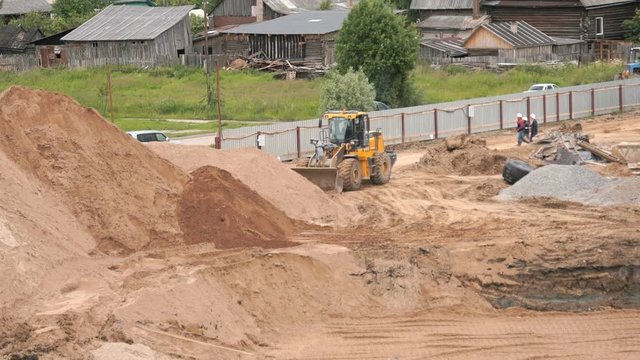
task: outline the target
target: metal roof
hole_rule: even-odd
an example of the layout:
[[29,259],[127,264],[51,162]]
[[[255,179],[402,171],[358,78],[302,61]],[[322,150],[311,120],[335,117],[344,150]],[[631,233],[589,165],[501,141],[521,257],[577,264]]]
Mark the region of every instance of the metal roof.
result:
[[451,57],[462,57],[468,54],[467,50],[463,47],[464,39],[453,37],[450,38],[434,39],[425,40],[421,42],[421,46],[428,47],[442,52],[447,54]]
[[555,8],[578,7],[592,8],[595,7],[604,7],[621,4],[638,2],[635,0],[576,0],[572,1],[552,0],[489,0],[483,2],[483,6],[496,6],[528,8]]
[[433,15],[419,23],[418,27],[432,29],[448,29],[467,30],[475,28],[483,23],[488,22],[490,17],[487,14],[475,19],[471,16],[457,15],[453,15],[449,16],[445,15]]
[[412,0],[410,7],[410,9],[415,10],[439,10],[462,9],[472,9],[473,4],[473,0]]
[[515,47],[528,47],[555,44],[555,42],[552,38],[545,34],[541,31],[524,21],[518,21],[514,22],[500,22],[488,24],[483,24],[481,27],[494,34],[504,40],[508,43]]
[[301,34],[326,34],[339,31],[349,12],[345,11],[305,11],[277,18],[272,20],[256,23],[241,25],[231,29],[221,31],[221,33],[250,34],[284,35]]
[[[319,10],[323,0],[264,0],[264,3],[275,12],[283,14],[288,14],[301,11],[312,11]],[[348,1],[342,0],[332,0],[332,9],[337,10],[349,8]],[[358,1],[353,1],[354,5]]]
[[150,40],[154,39],[187,17],[193,6],[159,7],[131,6],[123,5],[111,5],[67,35],[62,38],[63,41],[115,41],[138,40]]
[[580,1],[584,7],[596,7],[612,5],[627,3],[631,3],[638,2],[635,0],[580,0]]
[[0,9],[0,15],[17,15],[26,14],[32,12],[51,12],[52,8],[50,4],[45,0],[3,0]]

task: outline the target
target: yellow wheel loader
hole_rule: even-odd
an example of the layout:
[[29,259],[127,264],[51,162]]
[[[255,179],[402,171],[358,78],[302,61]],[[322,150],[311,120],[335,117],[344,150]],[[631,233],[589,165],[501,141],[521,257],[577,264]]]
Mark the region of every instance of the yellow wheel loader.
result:
[[[390,181],[391,171],[397,157],[394,151],[386,150],[383,137],[381,131],[368,131],[369,119],[367,113],[358,111],[328,111],[319,119],[320,138],[310,140],[315,149],[313,155],[293,169],[324,190],[351,191],[360,189],[363,179],[368,179],[374,184],[384,184]],[[328,121],[328,129],[323,129],[323,121]]]

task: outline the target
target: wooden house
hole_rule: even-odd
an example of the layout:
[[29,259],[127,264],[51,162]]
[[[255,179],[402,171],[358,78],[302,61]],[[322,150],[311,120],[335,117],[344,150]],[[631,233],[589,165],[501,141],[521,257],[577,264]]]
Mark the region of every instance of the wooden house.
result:
[[640,1],[635,0],[503,0],[485,0],[482,5],[484,10],[491,15],[493,22],[525,21],[550,36],[587,40],[623,40],[625,31],[622,25],[623,21],[632,18],[635,14],[636,8],[640,7]]
[[327,66],[333,64],[335,60],[335,38],[348,14],[348,11],[306,11],[259,23],[241,25],[230,29],[219,31],[222,35],[222,50],[225,56],[239,55],[244,56],[260,53],[268,60],[278,59],[299,61],[309,65],[322,65]]
[[553,51],[556,41],[538,29],[523,21],[508,22],[485,24],[475,30],[465,41],[463,46],[471,57],[490,57],[494,58],[496,62],[523,63],[553,60]]
[[[265,21],[274,19],[283,16],[299,12],[319,10],[323,0],[221,0],[211,13],[210,17],[215,28]],[[332,0],[331,10],[345,10],[351,7],[358,0]]]
[[35,47],[32,42],[44,37],[41,31],[37,29],[26,30],[21,26],[13,27],[7,26],[0,29],[0,70],[22,71],[37,67],[38,64],[35,52]]
[[5,23],[7,23],[12,20],[20,17],[28,13],[36,12],[49,14],[52,10],[52,6],[45,0],[2,0],[0,7],[0,15],[3,19]]
[[83,67],[98,66],[110,64],[129,64],[145,66],[166,66],[180,63],[180,55],[192,53],[192,45],[189,13],[193,6],[159,7],[120,5],[111,5],[61,39],[66,43],[68,67]]

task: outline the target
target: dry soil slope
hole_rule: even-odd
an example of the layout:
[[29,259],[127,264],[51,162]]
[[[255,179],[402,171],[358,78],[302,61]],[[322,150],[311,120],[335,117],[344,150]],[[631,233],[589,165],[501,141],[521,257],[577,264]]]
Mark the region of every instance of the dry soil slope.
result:
[[40,180],[44,184],[43,191],[54,191],[71,210],[81,224],[85,226],[97,241],[100,249],[104,251],[129,252],[152,246],[179,242],[181,233],[175,214],[176,206],[187,177],[184,173],[159,157],[106,121],[92,109],[85,108],[73,100],[63,95],[15,86],[0,94],[0,132],[3,136],[0,149],[10,161],[14,162],[31,178]]
[[345,225],[352,221],[357,212],[335,201],[327,194],[298,174],[294,172],[275,158],[255,149],[224,150],[217,151],[205,146],[187,146],[172,144],[149,144],[150,148],[159,155],[180,167],[187,172],[191,172],[203,166],[210,165],[226,170],[243,183],[248,186],[289,216],[294,219],[320,225]]

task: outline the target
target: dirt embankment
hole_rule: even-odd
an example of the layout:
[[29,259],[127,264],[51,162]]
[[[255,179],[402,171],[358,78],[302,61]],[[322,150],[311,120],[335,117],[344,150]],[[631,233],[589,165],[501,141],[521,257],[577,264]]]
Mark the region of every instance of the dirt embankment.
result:
[[269,247],[279,247],[288,246],[293,244],[285,240],[287,236],[292,234],[296,226],[293,221],[254,191],[236,179],[229,172],[210,166],[205,166],[195,171],[191,174],[193,178],[187,185],[179,204],[178,217],[187,244],[193,244],[213,241],[218,249],[256,246]]
[[432,145],[425,149],[425,153],[419,163],[423,169],[435,174],[448,174],[464,176],[479,175],[493,175],[500,174],[507,159],[507,155],[491,149],[487,148],[485,139],[460,135]]
[[294,219],[318,225],[346,225],[353,220],[354,211],[336,201],[320,189],[276,159],[257,149],[226,150],[218,151],[205,146],[186,146],[163,143],[155,143],[148,146],[157,154],[175,164],[187,172],[191,172],[203,166],[214,166],[230,172],[233,176],[263,197],[276,207]]
[[19,87],[12,87],[0,96],[0,132],[3,136],[0,146],[0,150],[26,173],[28,177],[39,180],[45,191],[52,191],[71,209],[77,220],[89,230],[102,251],[128,252],[162,244],[178,244],[182,233],[174,216],[177,202],[187,178],[180,170],[158,157],[105,120],[93,110],[85,108],[67,96]]

